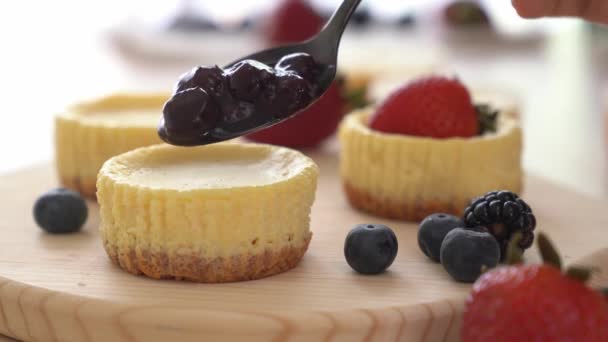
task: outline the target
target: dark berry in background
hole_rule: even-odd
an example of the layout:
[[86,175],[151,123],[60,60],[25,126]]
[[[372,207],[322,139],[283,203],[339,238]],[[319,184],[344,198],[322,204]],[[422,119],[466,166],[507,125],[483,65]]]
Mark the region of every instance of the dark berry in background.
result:
[[447,6],[444,13],[445,19],[449,24],[456,26],[474,26],[489,25],[490,20],[485,10],[477,1],[463,0],[454,1]]
[[500,262],[500,249],[498,243],[494,237],[482,227],[476,227],[472,229],[457,228],[449,232],[442,243],[440,255],[441,262],[445,269],[455,281],[471,283],[475,281],[481,275],[484,268],[493,268]]
[[460,218],[452,215],[441,213],[437,213],[428,216],[420,222],[418,233],[418,244],[423,253],[435,262],[440,262],[440,253],[441,245],[446,235],[452,230],[456,228],[464,228],[466,223]]
[[[374,22],[374,17],[371,12],[367,7],[363,6],[359,6],[352,15],[349,23],[349,27],[356,28],[363,28],[368,26]],[[325,11],[323,14],[324,21],[328,21],[333,13],[334,12]]]
[[55,234],[60,234],[71,233],[79,231],[87,220],[88,214],[88,209],[85,200],[76,192],[61,188],[57,188],[49,191],[41,195],[36,201],[33,208],[34,219],[38,226],[47,232]]
[[192,32],[211,31],[218,30],[219,28],[218,24],[206,17],[198,15],[193,15],[189,13],[185,13],[179,15],[174,18],[168,26],[168,29],[174,31]]
[[408,27],[413,26],[416,22],[416,18],[414,14],[410,13],[406,13],[402,15],[397,19],[396,24],[401,27]]
[[363,224],[355,227],[349,232],[346,238],[344,248],[344,253],[347,263],[356,271],[363,274],[378,274],[384,272],[394,261],[398,251],[398,241],[393,231],[388,227],[384,225],[374,224]]

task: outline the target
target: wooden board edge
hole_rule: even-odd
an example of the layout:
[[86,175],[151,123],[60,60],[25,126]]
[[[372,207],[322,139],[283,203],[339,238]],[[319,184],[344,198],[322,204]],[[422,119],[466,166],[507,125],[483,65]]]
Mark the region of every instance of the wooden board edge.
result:
[[215,341],[232,341],[245,338],[249,341],[286,341],[295,338],[307,340],[331,341],[335,339],[357,336],[375,340],[395,340],[404,338],[409,341],[457,341],[464,298],[453,298],[438,302],[381,308],[342,310],[315,312],[305,310],[281,312],[248,311],[234,312],[189,308],[178,308],[160,305],[143,305],[112,302],[44,289],[0,277],[0,334],[25,341],[57,341],[66,340],[89,341],[164,341],[178,336],[182,341],[195,341],[205,338]]

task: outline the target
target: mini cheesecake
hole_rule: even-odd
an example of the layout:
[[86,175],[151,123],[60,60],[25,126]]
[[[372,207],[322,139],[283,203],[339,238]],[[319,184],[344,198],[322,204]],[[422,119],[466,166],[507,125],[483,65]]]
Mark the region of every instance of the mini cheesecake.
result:
[[157,128],[161,115],[163,105],[170,95],[164,94],[131,94],[121,93],[74,105],[55,117],[55,147],[56,167],[61,184],[90,198],[94,198],[96,191],[96,176],[103,163],[109,158],[138,147],[156,144],[162,142],[157,134]]
[[114,263],[131,274],[141,274],[156,279],[172,279],[211,283],[250,280],[261,278],[283,272],[296,266],[306,251],[312,235],[310,228],[310,211],[314,200],[319,169],[311,159],[294,150],[269,145],[226,142],[206,146],[187,148],[165,145],[143,147],[112,158],[106,162],[100,171],[97,184],[101,216],[101,234],[107,254]]
[[521,164],[522,134],[515,111],[502,111],[497,118],[497,131],[473,137],[440,139],[379,132],[370,128],[368,122],[375,108],[370,107],[351,113],[342,123],[339,130],[339,137],[341,145],[340,172],[346,196],[353,207],[383,217],[417,222],[432,213],[441,212],[460,216],[471,199],[490,190],[503,189],[519,193],[522,189],[522,169]]

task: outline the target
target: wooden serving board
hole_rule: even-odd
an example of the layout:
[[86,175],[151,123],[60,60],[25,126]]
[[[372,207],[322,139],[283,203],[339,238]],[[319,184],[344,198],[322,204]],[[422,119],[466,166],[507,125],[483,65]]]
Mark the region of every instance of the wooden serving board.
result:
[[[40,193],[56,185],[53,166],[44,165],[0,178],[1,217],[0,280],[0,333],[23,340],[46,341],[234,341],[457,341],[463,304],[471,285],[453,282],[440,265],[431,262],[417,249],[417,225],[384,220],[351,210],[343,196],[338,175],[338,158],[336,148],[330,144],[326,149],[309,153],[318,163],[321,169],[317,198],[312,215],[313,239],[309,250],[298,267],[286,273],[258,281],[213,285],[153,280],[128,274],[111,264],[102,247],[98,234],[97,204],[90,203],[90,218],[82,232],[74,235],[52,236],[38,229],[32,219],[32,205]],[[587,259],[599,266],[608,266],[608,232],[607,202],[598,201],[563,189],[537,178],[529,177],[524,195],[537,213],[539,230],[546,231],[560,247],[567,263],[597,252]],[[398,257],[388,272],[378,276],[364,276],[354,273],[345,262],[343,255],[343,241],[350,228],[357,223],[388,223],[396,232],[400,243]],[[537,260],[536,250],[527,254],[529,261]],[[605,274],[594,281],[608,283]]]

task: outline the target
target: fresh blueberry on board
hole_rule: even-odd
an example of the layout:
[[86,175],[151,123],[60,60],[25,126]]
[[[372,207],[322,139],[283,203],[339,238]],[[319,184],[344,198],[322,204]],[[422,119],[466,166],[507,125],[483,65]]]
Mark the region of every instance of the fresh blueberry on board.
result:
[[76,232],[80,230],[86,221],[88,216],[88,208],[84,199],[76,192],[62,188],[54,189],[42,194],[36,201],[33,208],[33,213],[35,221],[40,228],[49,233],[58,234],[63,234]]
[[395,234],[389,227],[379,224],[362,224],[354,227],[348,234],[345,241],[344,250],[344,254],[347,262],[356,272],[369,275],[378,274],[384,272],[394,261],[398,251],[398,242]]
[[440,255],[441,262],[445,269],[455,281],[470,283],[476,281],[481,274],[484,268],[493,268],[499,263],[501,254],[499,245],[495,237],[482,227],[475,227],[472,229],[456,228],[449,232],[445,237],[441,246]]
[[443,213],[437,213],[430,215],[420,222],[418,233],[418,244],[423,253],[435,262],[440,262],[440,251],[442,243],[446,235],[452,230],[456,228],[465,228],[465,223],[461,218],[451,215]]

